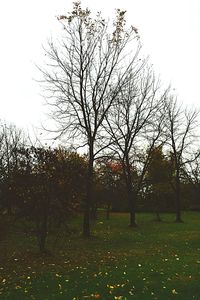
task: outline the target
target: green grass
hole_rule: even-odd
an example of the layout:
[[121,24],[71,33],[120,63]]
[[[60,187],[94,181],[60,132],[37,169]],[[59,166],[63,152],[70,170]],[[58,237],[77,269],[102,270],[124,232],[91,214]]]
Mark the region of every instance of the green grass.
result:
[[115,299],[132,299],[143,300],[156,299],[161,300],[182,299],[180,300],[200,299],[200,214],[189,212],[183,214],[184,223],[178,224],[174,222],[174,215],[166,214],[162,216],[163,223],[152,222],[153,216],[149,214],[137,214],[139,227],[132,229],[128,227],[128,214],[112,214],[109,221],[105,220],[103,212],[93,226],[93,237],[87,240],[83,239],[79,233],[79,219],[73,226],[77,228],[73,235],[66,235],[59,238],[53,236],[49,237],[48,245],[53,251],[53,256],[41,257],[37,252],[34,237],[27,233],[22,233],[20,226],[12,228],[8,236],[3,239],[0,244],[1,257],[0,264],[0,280],[1,284],[0,291],[0,299],[20,300],[27,299],[36,299],[40,300],[51,299],[104,299],[108,300]]

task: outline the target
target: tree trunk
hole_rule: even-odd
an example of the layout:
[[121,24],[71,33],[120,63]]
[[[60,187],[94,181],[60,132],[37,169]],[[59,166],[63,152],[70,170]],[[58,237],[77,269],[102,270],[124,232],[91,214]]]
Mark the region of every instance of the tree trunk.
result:
[[47,216],[44,216],[44,218],[41,222],[41,224],[38,224],[38,230],[37,234],[38,242],[39,249],[41,253],[46,253],[46,249],[45,244],[46,246],[47,230]]
[[160,215],[158,211],[156,211],[155,214],[156,214],[156,218],[155,221],[160,222],[162,222],[162,218],[161,220]]
[[176,218],[175,222],[177,223],[181,223],[183,222],[181,218],[181,206],[180,191],[180,183],[179,172],[177,172],[176,179]]
[[160,193],[156,193],[155,198],[156,202],[155,200],[155,214],[156,216],[155,221],[158,222],[162,222],[160,215],[160,205],[159,205],[160,203],[161,195]]
[[12,214],[12,209],[11,200],[8,200],[7,205],[7,213],[10,217]]
[[97,205],[95,204],[93,205],[92,203],[90,211],[91,219],[92,220],[94,221],[97,220]]
[[10,217],[12,214],[12,192],[10,187],[8,187],[7,194],[7,203],[6,204],[7,208],[6,206],[7,210],[7,213]]
[[132,227],[138,227],[137,223],[136,222],[136,217],[135,208],[133,196],[133,193],[132,193],[128,196],[132,199],[129,200],[130,210],[130,222],[129,226]]
[[110,212],[111,204],[109,203],[107,203],[106,216],[106,220],[109,220],[110,218]]
[[85,205],[84,215],[83,224],[83,236],[86,237],[90,237],[90,208],[87,202]]
[[127,191],[128,201],[129,205],[130,217],[130,222],[129,226],[132,227],[137,227],[135,211],[135,201],[134,197],[133,188],[131,172],[129,160],[129,158],[130,157],[126,156],[126,161],[124,165],[124,174],[126,183]]
[[133,190],[131,179],[132,178],[128,176],[127,181],[127,185],[128,185],[127,187],[128,197],[130,213],[130,222],[129,226],[132,227],[137,227],[136,219],[135,208],[135,199],[134,195]]
[[92,193],[93,177],[93,169],[94,157],[93,148],[93,144],[90,144],[89,155],[88,170],[86,182],[86,189],[85,206],[84,210],[83,227],[83,236],[87,238],[90,237],[91,233],[90,226],[90,213]]

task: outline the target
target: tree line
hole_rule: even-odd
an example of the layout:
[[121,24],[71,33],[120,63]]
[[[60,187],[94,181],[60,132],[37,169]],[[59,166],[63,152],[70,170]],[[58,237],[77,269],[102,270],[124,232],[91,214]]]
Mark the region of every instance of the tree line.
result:
[[[74,151],[61,147],[54,148],[30,145],[30,141],[21,130],[17,129],[14,125],[2,125],[0,156],[1,181],[0,186],[0,210],[1,216],[12,216],[14,221],[23,220],[31,224],[32,232],[37,238],[38,246],[41,252],[46,252],[45,248],[48,232],[55,232],[68,230],[68,226],[72,218],[83,213],[85,209],[85,198],[87,194],[87,175],[89,162],[87,155],[81,155]],[[133,160],[130,165],[130,174],[132,182],[134,202],[134,212],[151,212],[155,214],[157,221],[161,221],[161,212],[177,212],[176,200],[176,171],[175,158],[172,152],[164,153],[164,145],[159,144],[154,146],[135,150]],[[104,209],[106,218],[109,219],[111,211],[120,212],[130,212],[130,223],[132,215],[132,207],[130,203],[130,192],[127,187],[127,181],[123,162],[117,157],[105,156],[96,160],[93,171],[92,202],[90,208],[90,220],[98,219],[98,208]],[[190,162],[187,168],[182,166],[180,170],[180,188],[182,192],[182,209],[193,209],[198,207],[199,201],[199,160],[197,157],[194,162]]]

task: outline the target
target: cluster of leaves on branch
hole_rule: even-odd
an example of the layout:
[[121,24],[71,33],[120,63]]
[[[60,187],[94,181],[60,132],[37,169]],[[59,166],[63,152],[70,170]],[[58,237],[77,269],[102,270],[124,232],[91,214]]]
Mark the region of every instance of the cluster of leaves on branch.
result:
[[16,194],[21,200],[22,205],[26,211],[25,214],[30,214],[30,216],[38,216],[42,207],[48,211],[48,215],[55,217],[57,216],[60,220],[62,220],[72,213],[80,204],[84,191],[84,185],[86,165],[85,160],[76,153],[72,153],[61,148],[58,149],[30,147],[31,148],[22,148],[17,150],[19,157],[19,167],[16,173]]

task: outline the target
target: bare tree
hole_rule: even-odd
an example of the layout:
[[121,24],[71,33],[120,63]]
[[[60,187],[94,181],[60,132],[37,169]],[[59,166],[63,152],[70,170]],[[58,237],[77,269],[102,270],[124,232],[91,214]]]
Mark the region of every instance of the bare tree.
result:
[[102,148],[106,147],[102,140],[103,139],[102,128],[105,118],[120,92],[123,86],[128,80],[128,73],[130,69],[137,60],[138,53],[140,48],[137,33],[137,29],[133,27],[129,29],[125,29],[125,11],[117,10],[117,15],[113,25],[110,24],[103,19],[99,12],[94,20],[89,9],[82,9],[79,2],[75,2],[72,12],[65,16],[57,17],[64,27],[63,37],[57,42],[50,41],[48,47],[45,51],[48,59],[48,63],[45,69],[41,70],[44,77],[45,89],[47,92],[47,102],[52,108],[52,112],[51,117],[56,121],[57,127],[54,131],[60,136],[66,135],[72,142],[78,142],[78,146],[86,146],[88,150],[88,168],[83,227],[83,235],[87,237],[90,236],[90,210],[92,199],[93,171],[94,161]]
[[181,176],[182,170],[185,164],[191,160],[191,153],[193,152],[194,144],[197,138],[196,131],[197,124],[199,113],[196,109],[191,110],[183,109],[182,108],[174,97],[172,96],[165,102],[166,122],[166,131],[167,143],[170,147],[172,158],[173,167],[175,171],[174,178],[175,178],[174,189],[175,193],[176,209],[176,222],[182,222],[181,215],[181,194],[180,196],[181,188]]
[[[162,110],[163,109],[158,109],[156,113],[152,118],[148,125],[147,127],[146,125],[143,135],[143,139],[141,143],[140,141],[140,146],[139,148],[135,148],[134,155],[135,165],[137,166],[138,174],[138,180],[134,182],[135,198],[134,200],[136,204],[137,203],[137,199],[139,195],[143,190],[146,185],[146,180],[147,180],[146,176],[154,154],[154,149],[161,147],[165,142],[165,138],[163,133],[164,125],[164,120],[165,116]],[[164,94],[167,94],[167,90],[166,93]]]
[[[137,226],[135,216],[136,196],[140,187],[141,181],[137,187],[132,175],[131,169],[133,165],[134,155],[134,149],[143,141],[145,146],[144,138],[144,134],[152,138],[151,145],[152,148],[160,134],[160,129],[158,134],[154,134],[156,131],[156,117],[166,93],[161,94],[159,89],[160,85],[158,79],[157,81],[151,68],[143,65],[144,66],[135,72],[130,72],[129,81],[121,90],[118,100],[113,107],[112,114],[107,118],[108,132],[111,137],[112,143],[112,150],[118,155],[123,167],[130,210],[130,226],[132,227]],[[142,180],[146,170],[146,162],[142,169],[141,180]]]
[[199,202],[200,188],[200,151],[198,150],[195,154],[195,159],[188,161],[184,169],[184,173],[183,175],[186,180],[186,182],[190,183],[190,184],[193,188],[193,189],[195,196],[193,200],[191,205],[190,206],[190,210],[191,208],[197,210],[199,210],[200,208],[200,204],[199,206],[200,200]]
[[22,147],[20,146],[24,146],[26,138],[24,132],[20,129],[18,129],[15,125],[11,124],[3,124],[1,125],[0,154],[0,158],[1,166],[0,164],[1,171],[0,169],[1,183],[1,191],[4,190],[4,194],[2,191],[3,197],[7,199],[5,199],[8,213],[11,214],[14,195],[14,191],[12,189],[12,177],[14,172],[18,167],[19,160],[18,159],[18,155],[16,151],[16,149]]

